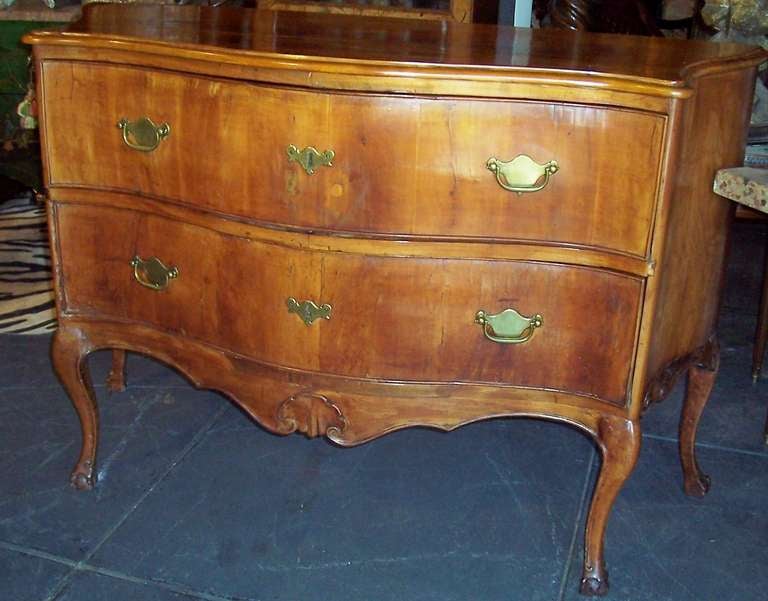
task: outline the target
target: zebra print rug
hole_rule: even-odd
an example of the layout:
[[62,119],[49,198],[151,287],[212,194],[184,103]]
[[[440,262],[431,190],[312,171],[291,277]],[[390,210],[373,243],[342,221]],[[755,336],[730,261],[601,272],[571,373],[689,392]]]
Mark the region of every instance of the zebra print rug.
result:
[[53,331],[56,326],[54,299],[51,276],[50,255],[46,225],[45,209],[32,198],[18,198],[3,202],[0,206],[0,333],[31,334],[44,334]]

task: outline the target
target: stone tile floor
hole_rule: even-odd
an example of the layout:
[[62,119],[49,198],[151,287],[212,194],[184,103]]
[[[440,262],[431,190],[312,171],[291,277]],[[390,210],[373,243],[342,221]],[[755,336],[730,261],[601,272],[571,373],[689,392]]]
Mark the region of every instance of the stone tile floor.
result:
[[[181,377],[157,363],[134,355],[129,358],[129,389],[110,395],[98,385],[103,427],[98,488],[87,494],[70,489],[66,480],[79,448],[78,420],[49,366],[47,337],[4,337],[0,337],[0,593],[1,601],[180,601],[184,600],[343,601],[556,601],[577,599],[584,515],[600,461],[592,441],[567,426],[515,418],[474,424],[449,434],[420,429],[398,432],[353,449],[339,449],[322,440],[276,437],[262,430],[218,394],[193,390]],[[739,225],[736,234],[720,328],[723,356],[720,376],[699,430],[699,460],[714,481],[711,493],[702,500],[683,496],[675,443],[682,386],[644,419],[644,444],[638,466],[616,503],[608,529],[606,551],[613,586],[607,599],[627,601],[746,601],[766,599],[768,586],[768,453],[761,439],[768,401],[768,379],[752,385],[749,368],[764,239],[761,226]],[[102,352],[91,359],[95,382],[103,383],[109,357]]]

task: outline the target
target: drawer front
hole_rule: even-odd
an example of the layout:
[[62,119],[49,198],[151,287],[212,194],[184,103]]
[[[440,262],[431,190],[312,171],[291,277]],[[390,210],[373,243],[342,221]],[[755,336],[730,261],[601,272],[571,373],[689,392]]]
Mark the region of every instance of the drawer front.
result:
[[[595,269],[513,261],[406,258],[300,250],[233,236],[147,214],[123,210],[59,204],[57,225],[67,310],[78,313],[100,315],[144,323],[201,340],[271,364],[352,377],[425,382],[485,382],[570,391],[591,395],[619,404],[624,402],[633,358],[642,280]],[[131,258],[156,257],[179,272],[162,291],[140,285]],[[493,316],[513,308],[525,317],[542,316],[539,328],[486,326],[474,322],[479,310]],[[320,315],[307,326],[298,312],[288,311],[287,299],[331,305],[329,320]],[[529,340],[516,344],[493,341],[490,337],[522,338],[533,333]]]
[[[398,235],[499,238],[564,243],[611,249],[639,256],[646,255],[655,197],[665,119],[636,111],[548,103],[340,94],[277,88],[105,65],[57,62],[44,64],[45,124],[67,123],[66,127],[45,127],[51,184],[117,189],[187,203],[222,213],[265,222],[319,230]],[[487,167],[490,158],[506,163],[523,154],[542,165],[555,160],[558,168],[540,191],[519,194],[501,187],[499,179],[511,188],[526,179],[511,175],[502,164],[498,176]],[[131,149],[122,138],[136,143],[129,130],[117,128],[118,120],[136,121],[147,116],[157,125],[169,124],[167,137],[157,136],[157,148],[149,151]],[[335,152],[331,166],[318,165],[311,174],[288,157],[287,146]],[[90,109],[97,97],[99,110]]]

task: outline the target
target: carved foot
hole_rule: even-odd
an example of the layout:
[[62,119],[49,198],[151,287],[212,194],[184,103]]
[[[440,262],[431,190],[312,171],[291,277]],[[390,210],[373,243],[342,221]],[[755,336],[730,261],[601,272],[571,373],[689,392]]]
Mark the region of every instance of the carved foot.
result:
[[72,486],[78,490],[90,490],[94,487],[96,480],[96,475],[94,472],[91,462],[87,461],[82,463],[78,462],[70,477],[70,482]]
[[711,481],[710,477],[705,474],[699,474],[684,478],[684,491],[686,495],[694,497],[702,497],[706,495],[710,489]]
[[597,425],[597,430],[594,435],[602,453],[602,466],[593,496],[586,525],[584,563],[580,591],[583,595],[605,595],[608,591],[608,576],[604,558],[604,537],[608,518],[614,502],[622,486],[633,470],[639,454],[641,437],[639,425],[635,422],[617,417],[602,417]]
[[708,344],[702,356],[688,371],[688,387],[681,416],[679,438],[679,450],[684,479],[684,490],[687,495],[697,497],[702,497],[708,492],[710,485],[710,478],[702,473],[697,461],[695,451],[695,441],[699,421],[708,400],[715,381],[719,365],[719,349],[716,341],[713,337]]
[[106,381],[109,392],[121,392],[125,390],[126,386],[125,364],[126,358],[125,350],[117,349],[112,350],[112,365]]
[[584,568],[579,591],[581,595],[590,596],[602,596],[606,595],[609,589],[608,575],[605,566],[589,566],[585,565]]
[[85,359],[92,349],[84,334],[79,330],[62,325],[56,332],[52,345],[52,358],[54,368],[71,399],[79,417],[82,434],[82,445],[79,459],[70,478],[71,485],[80,490],[87,490],[92,488],[95,482],[94,470],[97,446],[99,423],[96,402]]

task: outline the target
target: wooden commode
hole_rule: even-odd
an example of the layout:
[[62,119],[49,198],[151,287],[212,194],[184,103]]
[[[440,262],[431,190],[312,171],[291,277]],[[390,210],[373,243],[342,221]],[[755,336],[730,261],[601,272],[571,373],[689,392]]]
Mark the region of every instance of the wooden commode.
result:
[[709,486],[694,457],[695,430],[717,372],[718,354],[714,333],[730,212],[729,203],[710,192],[715,171],[741,162],[756,67],[765,53],[746,46],[434,22],[191,7],[91,5],[68,31],[30,33],[37,71],[42,143],[60,326],[53,343],[53,362],[78,411],[84,444],[71,480],[77,488],[93,487],[99,418],[84,359],[95,349],[114,349],[113,387],[122,386],[124,350],[142,352],[177,368],[198,386],[221,390],[271,432],[323,435],[342,446],[359,444],[400,428],[419,425],[449,430],[480,419],[510,416],[537,417],[571,423],[595,438],[604,459],[587,520],[582,593],[603,594],[608,588],[602,541],[611,505],[639,456],[641,413],[687,371],[688,392],[681,423],[680,449],[687,493],[702,496]]

